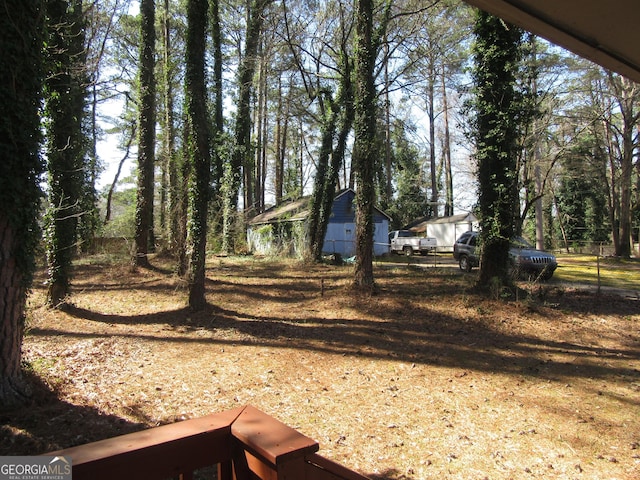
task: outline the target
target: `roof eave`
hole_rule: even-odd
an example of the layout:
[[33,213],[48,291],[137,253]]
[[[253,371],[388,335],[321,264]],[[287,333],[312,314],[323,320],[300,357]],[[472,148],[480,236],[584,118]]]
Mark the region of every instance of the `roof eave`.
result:
[[[466,2],[501,18],[510,23],[519,26],[602,66],[640,83],[640,58],[637,27],[633,22],[637,21],[638,5],[635,0],[618,0],[614,6],[597,0],[589,2],[582,0],[578,5],[574,2],[567,3],[536,0],[463,0]],[[579,23],[575,18],[578,7],[582,19],[592,17],[593,21]],[[601,13],[606,12],[606,20]],[[613,23],[618,28],[612,28]]]

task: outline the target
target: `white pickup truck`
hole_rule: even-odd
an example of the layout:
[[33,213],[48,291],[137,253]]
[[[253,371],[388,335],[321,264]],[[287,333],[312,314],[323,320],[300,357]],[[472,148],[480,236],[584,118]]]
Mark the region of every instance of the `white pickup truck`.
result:
[[437,246],[437,239],[430,237],[421,237],[417,236],[412,232],[408,230],[396,230],[389,233],[390,250],[399,254],[403,254],[407,256],[411,256],[415,253],[419,253],[425,255],[431,251],[435,251]]

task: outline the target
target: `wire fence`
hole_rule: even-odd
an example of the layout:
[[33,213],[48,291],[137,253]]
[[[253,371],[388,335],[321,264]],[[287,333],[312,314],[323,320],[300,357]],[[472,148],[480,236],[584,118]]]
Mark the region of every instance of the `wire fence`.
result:
[[603,287],[635,292],[636,296],[640,296],[640,258],[622,258],[608,255],[606,248],[594,253],[588,252],[576,253],[557,253],[558,267],[554,276],[555,281],[594,286],[599,290]]
[[[606,242],[572,241],[566,245],[557,247],[553,251],[560,254],[587,254],[604,257],[611,257],[616,255],[616,248],[612,243]],[[631,242],[631,253],[632,257],[640,258],[640,243],[636,242]]]

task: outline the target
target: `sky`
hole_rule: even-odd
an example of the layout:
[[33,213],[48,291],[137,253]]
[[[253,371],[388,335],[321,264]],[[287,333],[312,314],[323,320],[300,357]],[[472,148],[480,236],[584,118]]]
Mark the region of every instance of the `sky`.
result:
[[[104,169],[98,177],[96,184],[97,191],[101,191],[112,184],[120,162],[125,154],[125,149],[118,147],[119,135],[105,133],[102,139],[98,141],[96,147],[98,156]],[[137,154],[137,149],[134,141],[128,159],[124,164],[122,170],[119,176],[120,180],[132,174],[136,168]],[[101,105],[100,110],[111,116],[118,116],[121,110],[121,106],[114,103],[113,105]],[[108,128],[108,125],[103,125],[103,128]]]

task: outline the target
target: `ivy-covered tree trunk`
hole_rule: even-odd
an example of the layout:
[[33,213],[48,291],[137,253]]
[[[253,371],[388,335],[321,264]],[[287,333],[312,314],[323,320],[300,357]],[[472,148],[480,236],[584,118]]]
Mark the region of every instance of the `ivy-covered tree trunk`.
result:
[[[320,192],[314,194],[310,219],[310,233],[312,258],[316,261],[321,260],[322,249],[327,230],[336,190],[339,174],[346,152],[348,138],[353,126],[355,112],[353,102],[352,61],[349,59],[345,41],[343,45],[343,54],[341,58],[341,81],[340,88],[335,102],[329,102],[331,106],[331,111],[326,128],[326,133],[330,138],[333,145],[333,138],[337,132],[336,146],[328,152],[327,165],[323,170],[321,178],[316,171],[316,187]],[[314,222],[314,211],[318,215]],[[325,150],[321,148],[321,153]],[[324,157],[320,154],[320,159]]]
[[84,159],[86,151],[86,140],[83,134],[82,124],[84,116],[86,96],[84,72],[84,34],[82,1],[47,0],[48,33],[47,53],[46,108],[46,118],[49,203],[46,221],[46,246],[49,274],[48,305],[56,307],[62,303],[69,292],[73,254],[77,251],[79,218],[82,214],[84,187]]
[[216,146],[213,151],[212,166],[213,183],[216,188],[219,188],[222,180],[222,155],[220,153],[224,130],[224,115],[223,110],[224,106],[223,85],[223,56],[222,52],[223,44],[223,39],[221,25],[219,0],[210,0],[211,28],[211,37],[213,49],[213,83],[214,105],[214,129],[215,135],[213,139]]
[[235,247],[234,236],[234,223],[236,219],[238,196],[242,178],[243,166],[246,170],[253,160],[251,148],[251,105],[252,85],[260,36],[264,19],[264,11],[273,0],[253,0],[250,4],[250,11],[247,29],[244,55],[239,66],[238,81],[239,87],[233,149],[230,161],[224,166],[222,191],[223,195],[223,237],[222,250],[228,253],[232,253]]
[[186,43],[186,71],[185,75],[187,108],[190,135],[188,148],[190,169],[190,184],[189,193],[190,197],[189,214],[190,218],[188,235],[190,256],[189,295],[189,305],[194,310],[201,310],[206,306],[205,289],[206,240],[207,234],[207,218],[209,199],[211,158],[210,149],[209,119],[207,109],[207,99],[205,77],[205,55],[208,0],[189,0],[187,6],[187,15],[188,25]]
[[[189,152],[187,148],[183,148],[177,168],[177,196],[175,206],[175,213],[177,220],[177,237],[176,241],[177,275],[182,276],[188,275],[189,261],[187,251],[187,240],[189,201],[189,197],[188,193],[191,171],[191,167],[189,159]],[[190,142],[191,135],[190,130],[190,122],[186,121],[183,130],[183,145],[188,146]]]
[[[321,133],[321,143],[316,168],[313,193],[310,208],[308,233],[310,245],[310,252],[312,260],[317,262],[321,261],[322,251],[326,230],[322,232],[322,223],[323,209],[327,203],[326,196],[330,193],[332,201],[335,190],[330,192],[327,191],[330,182],[328,177],[330,160],[333,149],[333,142],[335,133],[337,112],[338,107],[331,97],[331,92],[323,93],[325,98],[320,100],[323,113],[322,118],[322,123],[320,127]],[[331,208],[331,202],[328,207]]]
[[27,290],[31,284],[34,267],[34,258],[40,235],[38,224],[40,198],[42,194],[39,185],[44,168],[39,154],[41,135],[40,112],[43,76],[42,62],[44,19],[43,0],[7,0],[3,2],[4,11],[0,18],[0,100],[4,112],[0,119],[0,224],[0,409],[16,406],[25,402],[31,392],[21,372],[21,349],[24,330],[24,315]]
[[373,262],[373,235],[374,231],[373,210],[375,196],[374,173],[375,156],[379,153],[376,150],[376,91],[374,81],[374,68],[376,56],[376,48],[373,29],[373,0],[356,0],[356,17],[355,94],[355,120],[354,125],[355,135],[352,160],[357,190],[356,201],[356,258],[354,284],[356,288],[371,291],[374,287]]
[[515,213],[518,200],[516,163],[518,130],[517,123],[515,79],[520,57],[521,30],[513,26],[508,26],[500,19],[482,11],[478,11],[474,31],[476,38],[474,57],[476,151],[479,191],[479,215],[482,249],[479,285],[488,286],[497,280],[501,285],[509,284],[509,242],[514,233]]
[[145,267],[149,265],[148,254],[155,241],[153,233],[154,170],[155,162],[155,123],[156,109],[155,92],[156,88],[154,71],[155,65],[155,7],[154,0],[140,0],[140,17],[141,21],[140,30],[141,38],[140,43],[139,99],[138,132],[139,136],[138,155],[138,183],[136,213],[135,248],[134,264]]
[[166,198],[167,216],[165,223],[167,238],[167,245],[169,252],[176,254],[179,250],[180,232],[180,223],[177,206],[180,200],[180,196],[185,194],[179,190],[179,173],[178,157],[176,153],[175,140],[176,131],[174,106],[175,70],[175,63],[172,57],[172,26],[169,0],[164,0],[162,28],[163,60],[163,67],[162,94],[164,101],[163,150],[164,160],[163,177],[166,177]]

